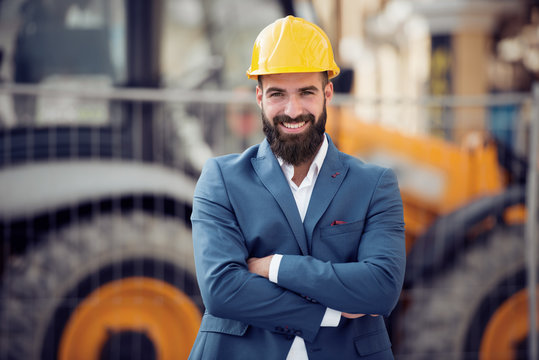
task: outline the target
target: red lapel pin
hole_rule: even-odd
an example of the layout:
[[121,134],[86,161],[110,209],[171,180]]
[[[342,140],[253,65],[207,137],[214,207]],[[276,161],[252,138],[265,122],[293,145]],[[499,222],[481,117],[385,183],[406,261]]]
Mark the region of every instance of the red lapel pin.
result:
[[332,178],[336,178],[339,174],[340,175],[339,171],[338,173],[337,171],[335,174],[331,175]]

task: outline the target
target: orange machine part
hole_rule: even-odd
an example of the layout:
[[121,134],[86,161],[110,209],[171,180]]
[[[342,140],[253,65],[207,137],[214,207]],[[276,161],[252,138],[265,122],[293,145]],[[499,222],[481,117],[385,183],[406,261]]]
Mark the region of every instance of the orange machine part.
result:
[[128,331],[137,331],[145,334],[153,343],[159,360],[169,360],[187,358],[197,333],[201,320],[201,316],[197,307],[188,296],[175,287],[163,281],[145,277],[133,277],[110,282],[97,289],[79,305],[70,318],[61,339],[59,349],[59,360],[75,359],[86,360],[99,360],[102,349],[108,338],[110,332]]
[[[411,247],[415,238],[422,234],[437,217],[458,209],[481,197],[497,194],[504,190],[503,176],[498,163],[496,146],[490,143],[480,144],[473,148],[465,148],[433,136],[408,135],[374,123],[367,123],[355,116],[352,109],[328,107],[328,131],[341,150],[368,161],[374,154],[382,154],[394,163],[399,182],[404,208],[404,219],[406,224],[407,250]],[[401,176],[405,174],[421,174],[426,171],[436,175],[439,182],[438,191],[430,193],[422,186],[408,186]],[[408,185],[415,185],[408,180]]]
[[522,342],[528,336],[529,328],[529,323],[528,319],[529,313],[529,303],[527,290],[523,289],[512,296],[501,305],[492,316],[487,325],[481,342],[480,351],[480,360],[501,359],[505,359],[509,360],[517,358],[516,345]]

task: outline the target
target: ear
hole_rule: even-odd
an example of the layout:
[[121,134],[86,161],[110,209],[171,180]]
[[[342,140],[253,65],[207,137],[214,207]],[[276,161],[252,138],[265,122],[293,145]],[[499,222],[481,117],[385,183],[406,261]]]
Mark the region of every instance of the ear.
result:
[[262,103],[263,91],[257,84],[256,89],[256,97],[257,103],[260,108],[262,107]]
[[331,101],[332,98],[334,93],[333,83],[331,81],[327,83],[324,90],[324,94],[327,102]]

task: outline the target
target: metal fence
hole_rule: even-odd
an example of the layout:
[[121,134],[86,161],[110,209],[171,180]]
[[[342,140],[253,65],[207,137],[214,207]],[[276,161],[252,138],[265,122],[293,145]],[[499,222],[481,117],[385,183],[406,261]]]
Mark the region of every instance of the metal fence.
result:
[[[163,354],[186,358],[195,335],[203,306],[196,286],[189,227],[190,206],[194,185],[206,158],[242,150],[263,138],[254,92],[240,92],[94,88],[71,85],[67,87],[5,85],[0,88],[0,193],[2,284],[0,296],[0,358],[77,358],[82,352],[90,358],[119,358],[129,352],[132,358],[151,359]],[[366,160],[393,167],[399,177],[405,208],[408,259],[407,278],[399,304],[387,322],[397,359],[536,359],[537,337],[528,335],[529,326],[536,328],[535,296],[537,259],[537,159],[539,135],[539,88],[534,99],[531,94],[510,94],[479,97],[444,97],[413,99],[359,99],[337,94],[330,107],[327,130],[341,149]]]

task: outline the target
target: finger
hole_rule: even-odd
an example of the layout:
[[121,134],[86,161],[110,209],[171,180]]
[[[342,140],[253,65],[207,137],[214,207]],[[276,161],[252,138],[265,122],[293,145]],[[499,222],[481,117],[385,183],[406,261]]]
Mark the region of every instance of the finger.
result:
[[342,313],[342,317],[343,316],[346,318],[353,319],[365,316],[365,314],[356,314],[346,313]]

